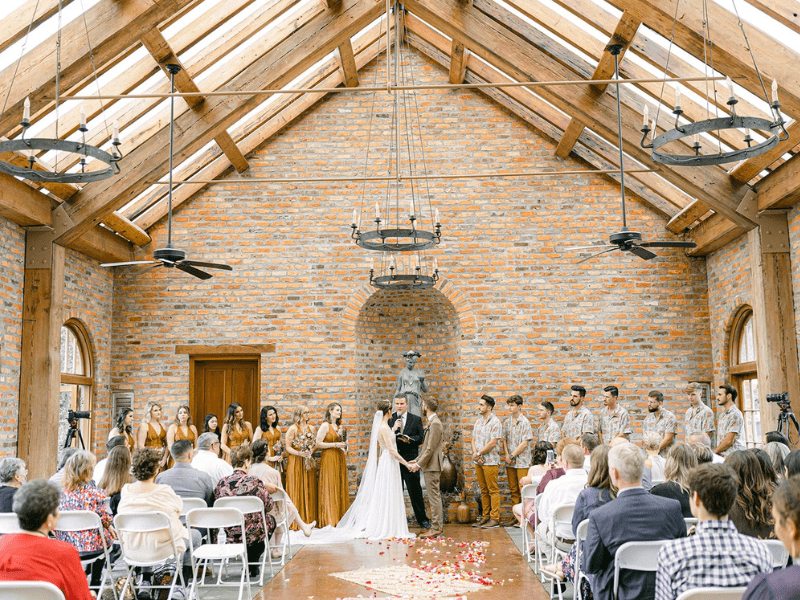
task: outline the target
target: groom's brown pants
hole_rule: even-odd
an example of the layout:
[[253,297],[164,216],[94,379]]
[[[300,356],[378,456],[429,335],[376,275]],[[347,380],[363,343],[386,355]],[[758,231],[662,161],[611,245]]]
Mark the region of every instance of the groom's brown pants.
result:
[[440,487],[440,483],[441,471],[424,471],[425,482],[431,514],[430,520],[431,524],[430,530],[436,532],[441,532],[443,528],[443,510]]

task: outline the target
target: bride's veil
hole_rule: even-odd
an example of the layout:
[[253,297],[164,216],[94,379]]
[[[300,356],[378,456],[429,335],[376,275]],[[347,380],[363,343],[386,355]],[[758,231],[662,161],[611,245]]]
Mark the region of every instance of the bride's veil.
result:
[[374,414],[367,461],[357,493],[356,497],[350,507],[337,525],[335,529],[345,529],[354,528],[363,529],[365,525],[363,522],[359,523],[359,519],[363,520],[365,515],[369,514],[368,508],[372,503],[373,496],[377,491],[376,487],[378,456],[378,433],[384,414],[379,410]]

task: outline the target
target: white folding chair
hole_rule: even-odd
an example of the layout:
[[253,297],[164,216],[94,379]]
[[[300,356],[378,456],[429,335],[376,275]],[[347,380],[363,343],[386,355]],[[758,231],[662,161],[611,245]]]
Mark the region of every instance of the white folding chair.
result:
[[19,533],[23,531],[19,524],[19,520],[17,514],[13,512],[8,513],[0,513],[0,535],[5,534]]
[[697,525],[698,521],[698,518],[694,517],[685,517],[684,520],[686,525],[687,533],[689,532],[692,526]]
[[[548,539],[544,538],[540,533],[534,532],[539,544],[540,542],[550,546],[551,550],[550,555],[550,560],[553,561],[557,559],[559,555],[564,555],[567,551],[557,548],[557,543],[555,531],[558,526],[566,526],[571,530],[571,522],[574,509],[574,503],[569,503],[556,506],[551,516],[550,523],[547,530],[547,535]],[[541,553],[537,551],[537,564],[536,568],[537,572],[541,573],[542,561]],[[537,499],[543,497],[539,496]]]
[[65,600],[65,596],[60,589],[50,582],[28,581],[0,581],[0,597],[4,600]]
[[180,516],[185,517],[188,512],[193,509],[198,508],[208,508],[206,501],[200,498],[186,497],[188,498],[181,498],[182,502],[182,506]]
[[100,585],[97,592],[97,597],[102,597],[107,578],[115,600],[118,598],[112,574],[112,566],[108,549],[105,538],[103,525],[99,515],[94,512],[85,510],[75,511],[60,511],[57,525],[54,531],[71,532],[94,530],[98,532],[102,545],[102,554],[92,559],[82,559],[81,563],[84,568],[99,560],[104,560],[104,566]]
[[265,566],[269,563],[271,576],[274,576],[274,571],[271,559],[271,549],[267,526],[265,510],[263,501],[259,498],[254,496],[235,496],[231,497],[218,498],[214,504],[215,508],[219,507],[221,508],[234,507],[240,510],[245,516],[249,514],[255,514],[261,520],[264,532],[265,548],[261,561],[251,564],[260,564],[260,571],[258,584],[263,586]]
[[744,586],[740,587],[732,587],[728,588],[720,587],[701,587],[688,590],[679,595],[676,600],[741,600],[747,588]]
[[656,540],[652,541],[634,541],[625,543],[620,546],[615,554],[614,569],[613,599],[617,600],[618,596],[620,573],[621,569],[650,572],[657,572],[658,552],[662,546],[672,540]]
[[781,568],[785,568],[788,563],[789,553],[783,544],[780,540],[759,540],[762,544],[766,545],[773,558],[773,568],[777,569]]
[[528,521],[525,517],[526,512],[526,506],[531,502],[534,506],[534,511],[536,507],[537,490],[538,482],[524,485],[521,491],[522,512],[523,520],[523,551],[527,562],[531,562],[531,557],[530,553],[532,542],[530,534],[528,532]]
[[[281,555],[280,560],[276,559],[274,564],[284,566],[287,554],[291,555],[291,546],[289,530],[291,524],[289,521],[288,502],[289,498],[287,493],[280,489],[270,494],[273,502],[278,503],[279,509],[279,518],[276,518],[276,528],[274,534],[276,536],[280,530],[282,532],[281,551]],[[272,558],[270,554],[270,560],[272,563]]]
[[588,578],[581,570],[581,548],[583,543],[585,542],[588,531],[589,519],[584,519],[578,526],[576,533],[576,538],[575,542],[576,550],[576,556],[574,568],[574,573],[573,600],[580,600],[580,586],[581,578]]
[[[203,587],[231,585],[223,583],[219,578],[216,584],[202,584],[210,560],[217,560],[221,561],[238,558],[242,560],[242,572],[239,584],[239,600],[242,600],[245,578],[247,582],[248,594],[247,598],[250,598],[251,593],[246,542],[246,534],[243,513],[236,507],[218,507],[212,508],[199,508],[193,509],[186,515],[187,528],[194,528],[219,529],[233,527],[240,527],[242,532],[242,543],[208,543],[195,548],[190,535],[190,548],[193,576],[189,597],[200,599],[199,588]],[[198,582],[198,571],[202,563],[202,575]]]
[[[133,586],[132,582],[135,567],[148,567],[174,563],[175,569],[175,575],[169,588],[168,600],[172,598],[178,581],[180,578],[180,589],[186,597],[186,588],[182,572],[182,553],[177,552],[177,547],[171,531],[170,521],[166,514],[160,511],[138,513],[118,514],[114,519],[114,526],[118,534],[123,557],[127,568],[127,577],[119,596],[124,598],[129,585]],[[161,544],[156,551],[151,552],[147,561],[136,555],[136,548],[132,547],[130,543],[125,541],[126,536],[138,535],[150,535],[169,540],[169,544]],[[168,586],[152,586],[165,588]]]

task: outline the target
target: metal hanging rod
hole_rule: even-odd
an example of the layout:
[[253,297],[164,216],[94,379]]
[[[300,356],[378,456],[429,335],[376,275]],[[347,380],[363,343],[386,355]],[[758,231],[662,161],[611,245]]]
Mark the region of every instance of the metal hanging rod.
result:
[[[437,180],[470,179],[483,179],[548,176],[562,176],[592,174],[619,174],[619,169],[605,169],[603,170],[586,170],[564,171],[553,170],[545,171],[527,171],[507,173],[469,173],[458,175],[399,175],[400,181],[418,180],[422,179]],[[218,184],[245,183],[251,184],[260,182],[267,183],[331,182],[342,182],[351,183],[355,181],[397,181],[397,176],[377,176],[367,177],[351,176],[304,178],[243,178],[204,180],[173,180],[172,184],[201,184],[205,185]],[[656,172],[656,169],[626,169],[626,173],[643,173]],[[169,181],[153,180],[146,183],[153,185],[170,185]]]
[[[76,100],[114,100],[183,97],[244,96],[251,96],[302,93],[366,93],[380,91],[389,92],[411,90],[466,89],[532,87],[542,87],[566,85],[607,85],[615,83],[615,79],[599,79],[597,80],[578,80],[527,82],[489,83],[438,84],[430,85],[393,85],[325,88],[287,88],[268,90],[215,91],[205,92],[178,92],[174,94],[154,93],[112,95],[61,96],[61,101]],[[725,77],[715,77],[709,78],[698,76],[667,79],[667,82],[704,81],[718,79],[724,81]],[[652,78],[628,79],[619,80],[622,83],[663,83],[665,78]],[[55,100],[50,97],[44,97],[44,100]]]

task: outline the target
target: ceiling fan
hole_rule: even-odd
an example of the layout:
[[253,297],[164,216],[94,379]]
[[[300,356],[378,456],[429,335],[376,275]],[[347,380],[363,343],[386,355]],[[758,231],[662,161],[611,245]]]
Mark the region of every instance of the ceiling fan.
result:
[[564,251],[577,251],[600,250],[594,254],[579,260],[576,264],[582,263],[595,257],[616,250],[631,253],[645,260],[650,260],[658,256],[646,248],[695,248],[697,243],[689,241],[671,241],[667,240],[647,242],[642,241],[642,234],[627,227],[625,188],[623,158],[622,143],[619,82],[619,55],[623,48],[623,44],[613,44],[605,48],[615,57],[615,79],[617,110],[618,142],[622,207],[622,230],[610,235],[606,244],[604,241],[591,245],[564,248]]
[[[186,260],[186,253],[182,250],[175,248],[172,244],[172,204],[173,170],[174,122],[174,94],[170,99],[170,124],[168,214],[168,237],[166,247],[153,251],[153,260],[133,261],[101,264],[102,267],[111,267],[141,265],[152,265],[136,273],[137,276],[161,266],[169,268],[175,268],[203,280],[211,279],[212,275],[196,267],[200,267],[232,271],[232,267],[226,264]],[[164,66],[171,75],[171,94],[175,93],[175,76],[181,69],[180,65],[169,64]]]

